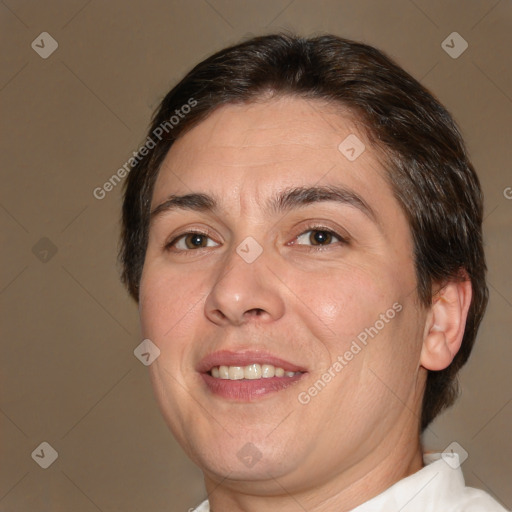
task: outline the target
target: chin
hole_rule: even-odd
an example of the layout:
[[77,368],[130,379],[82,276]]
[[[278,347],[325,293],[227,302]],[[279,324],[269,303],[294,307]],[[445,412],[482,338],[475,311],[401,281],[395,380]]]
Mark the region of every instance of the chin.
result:
[[240,436],[233,438],[226,434],[223,439],[217,439],[214,444],[208,443],[189,444],[192,448],[192,453],[189,453],[190,458],[204,471],[220,478],[238,481],[266,481],[273,478],[278,478],[288,473],[298,466],[298,462],[290,457],[290,453],[298,454],[292,450],[284,450],[282,444],[278,446],[279,440],[274,444],[265,439],[266,433],[259,442],[252,432],[252,441]]

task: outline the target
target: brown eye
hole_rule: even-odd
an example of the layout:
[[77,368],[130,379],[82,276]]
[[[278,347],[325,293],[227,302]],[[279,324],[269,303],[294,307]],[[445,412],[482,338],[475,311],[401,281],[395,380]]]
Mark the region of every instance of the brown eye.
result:
[[200,248],[211,247],[219,245],[211,239],[208,235],[204,233],[194,232],[189,232],[181,235],[172,240],[167,246],[167,248],[173,248],[178,251],[188,251]]
[[198,233],[190,233],[192,234],[187,234],[184,238],[185,244],[187,248],[192,249],[199,247],[205,247],[207,244],[206,240],[207,238],[206,236]]
[[309,239],[313,245],[327,245],[331,242],[333,237],[332,233],[327,231],[323,231],[311,230],[310,238]]
[[336,242],[342,242],[345,240],[340,236],[331,230],[321,229],[310,229],[297,237],[297,243],[300,245],[308,245],[308,243],[314,246],[321,246],[332,245],[333,241]]

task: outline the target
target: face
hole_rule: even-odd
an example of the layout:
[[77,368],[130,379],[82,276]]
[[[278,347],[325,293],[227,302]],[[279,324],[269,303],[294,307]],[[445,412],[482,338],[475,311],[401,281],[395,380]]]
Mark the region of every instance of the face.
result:
[[275,477],[289,491],[329,479],[344,471],[362,471],[390,453],[405,430],[416,431],[424,376],[418,364],[425,316],[418,308],[411,233],[376,155],[348,115],[337,112],[321,102],[285,97],[251,104],[223,106],[177,141],[168,153],[155,184],[148,246],[140,287],[140,310],[142,334],[160,348],[160,355],[150,367],[151,379],[161,410],[172,432],[192,459],[204,470],[207,478],[264,486]]

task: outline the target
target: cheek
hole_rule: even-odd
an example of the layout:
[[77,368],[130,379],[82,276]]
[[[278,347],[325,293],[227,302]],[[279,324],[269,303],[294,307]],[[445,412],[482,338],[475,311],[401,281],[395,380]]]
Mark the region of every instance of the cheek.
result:
[[[361,381],[363,388],[372,391],[372,406],[376,410],[384,404],[388,414],[385,421],[393,423],[398,415],[403,413],[408,414],[416,410],[417,404],[419,361],[421,349],[421,332],[420,321],[414,300],[410,296],[400,298],[397,302],[400,306],[400,311],[386,322],[376,335],[368,338],[368,343],[365,349],[365,371]],[[381,327],[380,323],[375,327]]]
[[[395,376],[397,359],[406,358],[406,368],[411,371],[415,356],[410,349],[413,341],[417,339],[417,333],[411,331],[416,323],[415,313],[412,309],[410,296],[411,278],[414,274],[410,260],[399,269],[391,258],[374,257],[348,261],[327,270],[305,273],[288,270],[287,281],[294,293],[295,301],[301,322],[316,340],[318,372],[327,371],[340,356],[350,362],[348,367],[343,370],[344,377],[337,379],[339,385],[347,378],[375,387],[375,376],[367,370],[369,365],[380,373],[384,371],[386,380],[391,383]],[[358,352],[356,356],[348,352]]]
[[166,266],[155,263],[144,267],[140,285],[139,311],[142,333],[157,344],[163,344],[181,329],[186,329],[187,317],[193,316],[195,312],[194,305],[199,306],[201,296],[200,284],[194,273],[190,273],[185,277],[180,273],[172,272]]
[[298,300],[297,304],[303,304],[305,310],[310,312],[303,319],[310,319],[310,327],[313,332],[320,330],[334,340],[347,340],[357,336],[361,330],[372,325],[379,319],[379,315],[391,307],[396,300],[399,292],[388,279],[382,277],[386,272],[378,273],[362,266],[345,265],[336,269],[331,269],[327,272],[295,273],[290,272],[287,277],[291,289]]

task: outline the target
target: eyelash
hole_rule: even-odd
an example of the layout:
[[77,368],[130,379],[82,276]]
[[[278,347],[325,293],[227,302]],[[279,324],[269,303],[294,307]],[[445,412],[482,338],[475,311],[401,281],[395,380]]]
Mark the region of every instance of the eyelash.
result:
[[[315,251],[320,251],[324,250],[330,246],[338,243],[342,245],[346,245],[349,243],[348,239],[337,232],[324,226],[314,224],[308,226],[298,235],[294,238],[293,245],[297,245],[306,249],[304,250]],[[317,246],[311,245],[295,244],[296,240],[303,235],[310,231],[317,231],[327,233],[338,239],[338,242],[331,243],[326,245],[319,245]],[[195,234],[208,237],[213,239],[210,232],[197,230],[190,230],[174,237],[171,241],[165,244],[164,249],[169,250],[180,240],[188,235]],[[185,253],[192,253],[198,250],[208,248],[206,247],[199,247],[196,249],[174,249],[174,251],[182,254]]]

